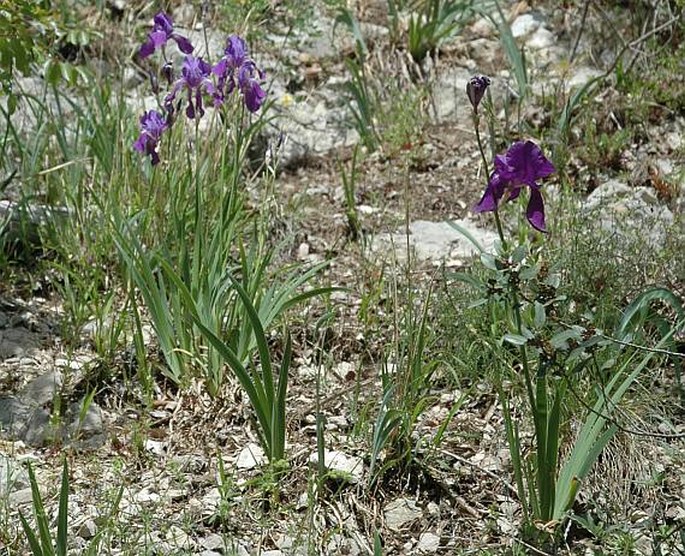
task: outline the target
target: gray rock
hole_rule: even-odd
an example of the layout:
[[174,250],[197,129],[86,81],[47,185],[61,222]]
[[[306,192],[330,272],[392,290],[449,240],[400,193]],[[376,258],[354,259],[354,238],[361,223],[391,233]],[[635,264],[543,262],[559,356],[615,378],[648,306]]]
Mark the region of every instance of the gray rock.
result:
[[657,246],[662,243],[669,228],[674,223],[674,217],[671,211],[658,199],[654,190],[646,187],[631,187],[617,180],[609,180],[592,192],[586,199],[581,208],[588,218],[595,220],[599,223],[600,228],[608,232],[630,237],[634,236],[636,231],[651,245]]
[[236,463],[236,468],[248,470],[262,465],[266,463],[266,457],[262,448],[258,444],[250,443],[242,449],[237,458]]
[[40,406],[52,403],[56,396],[61,390],[63,383],[63,379],[62,374],[58,371],[52,371],[44,374],[40,375],[29,382],[20,393],[19,396],[24,404],[31,406]]
[[278,113],[275,124],[269,127],[267,140],[273,147],[274,155],[280,167],[291,167],[310,156],[321,156],[334,149],[355,145],[359,140],[359,135],[350,125],[351,117],[347,108],[330,106],[323,98],[311,98],[300,102],[273,107]]
[[11,327],[0,330],[0,360],[7,359],[13,357],[22,357],[29,354],[34,350],[39,347],[40,343],[37,334],[22,326]]
[[246,546],[240,543],[238,543],[233,545],[231,549],[233,551],[228,553],[232,556],[250,556],[250,552]]
[[74,448],[82,450],[95,449],[103,445],[106,439],[101,410],[94,402],[90,404],[86,412],[82,415],[83,402],[70,404],[61,420],[53,419],[52,410],[53,402],[62,386],[62,378],[60,373],[55,371],[44,374],[30,381],[17,396],[0,396],[0,428],[4,429],[11,437],[20,439],[30,446],[40,447],[59,440],[67,443]]
[[[327,16],[318,8],[311,5],[306,29],[300,29],[290,30],[289,37],[273,34],[266,37],[281,49],[281,54],[293,65],[299,62],[303,55],[318,60],[329,58],[338,59],[346,53],[353,53],[356,47],[356,39],[345,24],[336,24],[335,19]],[[363,21],[359,21],[359,30],[364,41],[369,49],[375,43],[389,35],[389,29],[385,26],[377,25]]]
[[587,210],[594,210],[608,203],[612,198],[616,199],[628,196],[631,192],[632,188],[626,184],[617,180],[608,180],[608,181],[596,188],[587,198],[584,204],[584,208]]
[[583,86],[593,79],[604,75],[604,72],[595,68],[587,67],[583,66],[576,69],[566,83],[567,89],[570,90],[575,88],[579,88]]
[[[205,29],[179,29],[179,33],[183,34],[188,37],[191,42],[195,47],[192,55],[201,57],[215,65],[223,55],[226,47],[228,35],[227,33],[221,33],[209,26]],[[178,54],[177,63],[179,68],[186,56],[177,49],[173,49]],[[249,52],[250,56],[254,53]]]
[[543,22],[541,18],[535,14],[527,13],[519,16],[513,21],[510,27],[511,32],[514,37],[517,38],[525,37],[532,34],[540,28]]
[[419,540],[417,545],[417,549],[422,553],[427,554],[432,554],[437,552],[440,546],[440,537],[430,532],[425,532],[420,535]]
[[90,539],[94,538],[98,530],[97,525],[93,519],[88,518],[77,528],[76,534],[80,537],[84,539]]
[[538,13],[533,12],[520,15],[514,21],[511,26],[512,35],[526,46],[528,53],[532,52],[535,55],[531,57],[535,62],[532,67],[538,69],[552,62],[558,62],[568,55],[565,48],[561,47],[555,34],[545,26],[545,22]]
[[0,222],[3,235],[8,236],[4,239],[11,241],[22,240],[38,246],[41,240],[39,228],[45,226],[48,222],[63,221],[71,216],[72,212],[67,207],[54,207],[38,204],[29,204],[7,200],[0,200]]
[[[450,68],[438,75],[432,89],[432,106],[434,116],[438,122],[452,121],[472,129],[472,109],[466,94],[466,85],[475,72],[465,67]],[[491,80],[489,92],[496,107],[515,98],[511,84],[512,78],[504,71],[500,76],[489,76]],[[486,53],[483,57],[490,58],[495,55]],[[488,39],[477,39],[481,41],[488,41]]]
[[483,16],[476,16],[474,23],[470,26],[470,30],[475,36],[488,38],[489,37],[493,37],[497,34],[497,29],[495,25],[491,19],[487,17]]
[[[410,246],[419,260],[440,262],[445,259],[454,259],[465,258],[475,255],[478,251],[466,237],[447,222],[433,222],[420,220],[411,223],[409,240]],[[406,259],[406,238],[404,232],[397,232],[393,234],[382,234],[375,237],[372,243],[372,250],[379,253],[388,252],[394,249],[397,257],[401,260]],[[497,234],[492,231],[477,227],[473,221],[467,218],[453,222],[465,230],[487,251],[491,250],[497,238]]]
[[52,422],[51,417],[51,411],[43,406],[34,408],[26,425],[19,436],[26,444],[36,447],[41,447],[56,441],[60,436],[58,424]]
[[357,542],[353,539],[337,533],[332,535],[327,545],[327,553],[332,555],[335,554],[343,554],[351,556],[357,556],[362,553],[357,543]]
[[50,372],[35,378],[28,383],[17,396],[3,396],[0,400],[0,424],[11,436],[22,440],[32,446],[44,446],[48,441],[55,440],[59,435],[58,429],[51,421],[51,406],[56,393],[61,386],[61,375],[57,372]]
[[178,526],[171,524],[166,532],[165,539],[170,545],[175,547],[188,549],[195,545],[195,543],[188,533]]
[[208,490],[202,497],[200,501],[200,506],[202,510],[202,515],[212,515],[219,507],[223,500],[223,497],[221,493],[218,488],[215,487]]
[[32,503],[32,491],[30,487],[14,491],[9,494],[8,500],[11,507],[15,507]]
[[63,435],[70,446],[78,450],[91,450],[96,449],[104,445],[106,438],[105,429],[102,417],[102,412],[99,406],[95,403],[91,402],[83,416],[81,416],[83,405],[83,401],[71,404],[65,420],[67,425]]
[[283,534],[278,536],[274,539],[274,543],[275,543],[278,549],[287,551],[293,548],[295,544],[295,540],[291,535]]
[[0,427],[12,437],[19,437],[26,426],[31,416],[32,410],[20,400],[14,396],[0,396]]
[[222,536],[215,533],[213,533],[199,540],[199,544],[208,551],[219,551],[223,550],[226,546],[226,542]]
[[[359,482],[363,474],[364,468],[364,464],[361,458],[347,455],[339,451],[330,451],[326,450],[324,453],[324,467],[329,471],[335,473],[339,476],[354,484]],[[313,464],[318,464],[318,452],[313,452],[309,458],[309,462]]]
[[[59,103],[54,91],[41,76],[31,75],[29,76],[20,76],[15,79],[15,90],[22,95],[17,110],[12,117],[12,126],[20,136],[31,136],[44,119],[49,119],[51,114],[56,114],[62,109],[62,122],[75,122],[74,113],[76,108],[69,102],[64,102],[63,98]],[[58,90],[56,94],[61,97],[65,96],[64,90]],[[76,95],[66,95],[77,101]],[[69,134],[71,130],[64,130]]]
[[387,504],[384,510],[384,514],[387,527],[394,531],[398,531],[423,515],[421,509],[417,507],[413,500],[406,498],[399,498]]
[[552,32],[542,26],[528,39],[526,43],[529,48],[536,50],[546,49],[552,46],[556,43],[556,36]]
[[466,86],[473,74],[471,70],[464,68],[453,68],[441,74],[437,79],[432,91],[433,107],[435,117],[439,123],[450,119],[466,123],[470,123],[471,113],[471,105],[467,102],[466,91]]

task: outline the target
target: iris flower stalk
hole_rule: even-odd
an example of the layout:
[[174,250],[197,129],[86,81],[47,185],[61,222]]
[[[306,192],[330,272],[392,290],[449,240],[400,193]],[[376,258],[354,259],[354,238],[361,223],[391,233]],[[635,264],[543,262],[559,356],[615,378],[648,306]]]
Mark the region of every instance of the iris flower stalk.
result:
[[[525,522],[530,520],[529,507],[537,519],[550,520],[555,506],[560,413],[562,389],[555,389],[554,383],[549,383],[544,371],[533,374],[529,358],[523,321],[519,281],[507,279],[507,297],[504,303],[514,317],[513,331],[517,337],[525,339],[518,344],[519,360],[535,431],[535,451],[536,485],[533,489],[529,483],[527,490],[523,482],[524,471],[521,465],[521,448],[515,426],[504,393],[501,394],[509,445]],[[538,181],[549,176],[556,169],[533,141],[517,141],[503,154],[494,156],[494,170],[490,173],[478,129],[479,119],[478,106],[490,81],[477,75],[467,85],[467,94],[473,108],[473,118],[477,139],[488,181],[484,194],[474,209],[475,212],[493,212],[501,244],[496,258],[501,265],[500,276],[517,276],[519,271],[517,264],[513,262],[503,232],[498,210],[500,203],[518,199],[523,188],[529,189],[529,198],[525,214],[531,226],[542,232],[546,232],[544,204]]]

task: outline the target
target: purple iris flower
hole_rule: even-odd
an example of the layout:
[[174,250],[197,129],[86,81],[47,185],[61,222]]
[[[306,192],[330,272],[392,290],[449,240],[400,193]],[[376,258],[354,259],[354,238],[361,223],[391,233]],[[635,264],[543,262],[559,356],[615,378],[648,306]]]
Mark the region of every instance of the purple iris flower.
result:
[[218,88],[222,91],[226,88],[226,93],[230,94],[233,90],[235,86],[235,75],[238,70],[247,60],[247,49],[245,41],[237,35],[230,35],[227,40],[227,46],[224,52],[224,56],[220,60],[214,67],[212,71],[218,76]]
[[144,114],[140,119],[141,134],[133,144],[133,148],[137,151],[150,156],[152,165],[157,165],[160,161],[159,155],[156,151],[157,145],[160,140],[162,133],[170,126],[162,115],[157,110],[150,110]]
[[142,59],[148,57],[158,48],[164,47],[168,40],[173,39],[183,53],[188,54],[192,53],[194,47],[187,38],[175,32],[173,28],[173,22],[170,16],[164,12],[160,12],[154,16],[154,23],[153,30],[148,34],[148,39],[141,47],[139,51],[139,57]]
[[245,41],[237,35],[228,36],[224,57],[213,67],[213,73],[218,76],[217,87],[221,94],[230,95],[237,85],[243,96],[246,107],[252,112],[256,112],[262,105],[267,93],[262,89],[261,84],[264,79],[264,73],[258,69],[254,61],[247,57],[247,47]]
[[473,107],[474,111],[477,111],[478,106],[491,82],[489,77],[482,75],[474,75],[467,84],[466,89],[468,97]]
[[203,93],[207,93],[213,96],[216,104],[220,103],[220,98],[217,90],[209,76],[211,72],[211,66],[201,58],[188,55],[185,59],[181,71],[182,75],[175,83],[171,91],[164,100],[164,104],[167,110],[173,115],[174,109],[174,102],[179,91],[183,90],[187,90],[188,105],[186,109],[186,114],[189,119],[193,119],[197,116],[201,118],[204,114],[203,99]]
[[260,108],[266,96],[266,92],[262,89],[261,84],[264,78],[263,72],[257,68],[253,62],[249,61],[242,65],[238,74],[238,84],[244,98],[245,104],[249,111],[254,113]]
[[496,155],[495,160],[495,169],[491,176],[485,192],[481,200],[474,208],[474,212],[486,212],[496,210],[499,202],[503,197],[505,201],[513,200],[518,197],[523,186],[528,186],[530,190],[530,196],[526,211],[527,219],[534,228],[545,233],[545,223],[544,204],[537,180],[548,176],[556,170],[551,162],[544,156],[540,148],[534,143],[530,141],[520,141],[514,143],[504,155]]

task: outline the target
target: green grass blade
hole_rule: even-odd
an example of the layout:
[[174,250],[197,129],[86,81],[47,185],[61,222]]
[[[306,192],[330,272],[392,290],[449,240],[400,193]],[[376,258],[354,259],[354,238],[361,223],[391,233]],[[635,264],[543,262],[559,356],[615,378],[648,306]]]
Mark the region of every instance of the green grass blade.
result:
[[590,80],[581,87],[569,98],[565,104],[560,117],[557,123],[557,130],[559,138],[565,141],[569,130],[573,114],[574,111],[586,95],[590,93],[596,84],[605,79],[606,76],[602,75],[594,78]]
[[270,288],[271,294],[270,296],[265,295],[260,306],[260,315],[264,327],[269,326],[278,315],[295,305],[312,298],[321,295],[326,295],[334,291],[342,290],[344,288],[334,287],[326,287],[314,288],[299,294],[294,293],[302,287],[314,277],[318,273],[329,265],[328,261],[312,267],[304,273],[298,273],[286,280],[285,284],[280,286],[275,285]]
[[185,371],[182,356],[178,354],[175,338],[176,336],[163,282],[158,282],[153,270],[152,257],[146,251],[135,236],[128,221],[124,223],[120,217],[113,224],[113,241],[116,246],[133,281],[140,291],[148,308],[158,340],[168,366],[167,376],[178,385],[184,377]]
[[337,15],[333,29],[333,34],[335,34],[336,26],[343,23],[353,35],[361,55],[365,57],[368,53],[368,49],[359,23],[350,10],[342,8]]
[[477,249],[479,253],[483,253],[485,250],[481,243],[477,241],[473,235],[465,228],[453,221],[447,221],[447,224],[461,234]]
[[523,519],[526,523],[529,519],[529,509],[524,481],[524,475],[523,464],[521,458],[521,450],[517,426],[513,421],[508,402],[501,387],[498,387],[498,393],[501,401],[508,444],[511,457],[516,487],[523,514]]
[[29,543],[33,556],[44,556],[44,554],[40,544],[34,532],[26,519],[20,510],[19,516],[21,523],[23,529]]
[[375,469],[381,452],[387,444],[391,434],[398,426],[401,422],[402,418],[400,412],[395,409],[390,408],[392,398],[395,392],[395,387],[391,385],[386,389],[375,423],[373,433],[371,460],[369,474],[370,483],[373,484],[376,479]]
[[462,393],[458,399],[454,401],[447,415],[439,427],[430,444],[435,447],[439,447],[442,441],[442,439],[447,428],[451,422],[454,416],[461,408],[464,403],[472,392],[472,387],[467,391]]
[[373,556],[382,556],[382,541],[379,533],[377,529],[374,533],[374,541]]
[[265,391],[262,383],[253,375],[247,371],[236,354],[225,343],[200,321],[196,314],[193,317],[195,324],[206,338],[224,359],[235,374],[246,393],[257,416],[258,424],[262,427],[256,431],[263,440],[262,444],[269,459],[271,454],[271,446],[265,441],[271,437],[271,406],[269,402],[269,396]]
[[558,384],[555,393],[553,403],[548,416],[547,429],[547,444],[546,448],[547,452],[545,457],[548,475],[549,503],[547,519],[551,519],[555,503],[559,444],[561,416],[561,403],[564,398],[566,390],[565,382]]
[[100,549],[100,541],[104,533],[106,527],[110,525],[118,511],[123,495],[125,487],[124,487],[123,483],[119,488],[116,496],[103,521],[103,523],[96,534],[89,543],[84,556],[97,556],[101,554]]
[[28,469],[29,479],[32,495],[32,501],[40,542],[44,556],[54,556],[54,550],[49,529],[49,524],[42,498],[38,486],[32,466],[29,464]]
[[685,316],[685,311],[681,302],[673,292],[665,288],[657,287],[648,290],[642,293],[628,306],[624,312],[621,320],[617,329],[617,337],[624,340],[637,327],[643,323],[652,302],[659,301],[671,307],[676,314],[676,320],[682,320]]
[[519,48],[508,24],[507,19],[501,8],[500,3],[495,3],[498,18],[493,17],[493,15],[483,9],[477,10],[483,15],[491,20],[498,30],[503,48],[511,66],[516,80],[517,88],[517,92],[520,100],[524,99],[527,95],[529,90],[529,85],[527,71],[524,54]]
[[548,460],[548,432],[549,414],[547,384],[547,380],[544,374],[538,376],[536,380],[535,412],[534,417],[537,445],[537,485],[540,511],[540,515],[535,517],[545,520],[549,520],[549,515],[551,512],[551,502],[553,495],[552,491],[553,479],[552,475],[553,471]]
[[292,357],[292,342],[289,332],[286,335],[286,342],[283,357],[280,368],[276,401],[276,407],[272,415],[272,433],[277,432],[278,443],[274,442],[274,460],[283,459],[285,452],[286,414],[286,398],[288,385],[289,373]]
[[243,305],[253,329],[261,366],[261,374],[266,401],[270,408],[274,408],[275,394],[273,379],[273,374],[268,343],[260,317],[249,295],[236,278],[229,274],[229,278],[232,282],[233,286],[241,299]]
[[63,466],[59,501],[57,537],[56,556],[67,556],[67,530],[68,508],[69,484],[69,477],[67,461],[65,457]]

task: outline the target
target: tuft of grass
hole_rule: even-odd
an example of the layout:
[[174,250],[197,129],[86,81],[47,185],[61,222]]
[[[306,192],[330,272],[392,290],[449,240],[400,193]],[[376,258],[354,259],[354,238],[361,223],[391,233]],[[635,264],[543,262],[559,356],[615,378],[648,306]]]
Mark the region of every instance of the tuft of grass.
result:
[[31,549],[33,556],[67,556],[67,520],[69,485],[68,466],[65,458],[63,465],[61,485],[59,499],[59,507],[57,517],[57,532],[54,542],[50,530],[50,526],[41,494],[32,468],[29,464],[28,469],[36,527],[35,531],[20,511],[21,524]]
[[461,31],[470,20],[473,14],[473,2],[466,0],[423,0],[414,3],[413,7],[416,11],[411,14],[408,27],[408,49],[414,61],[420,64],[428,55],[434,56],[439,48]]

